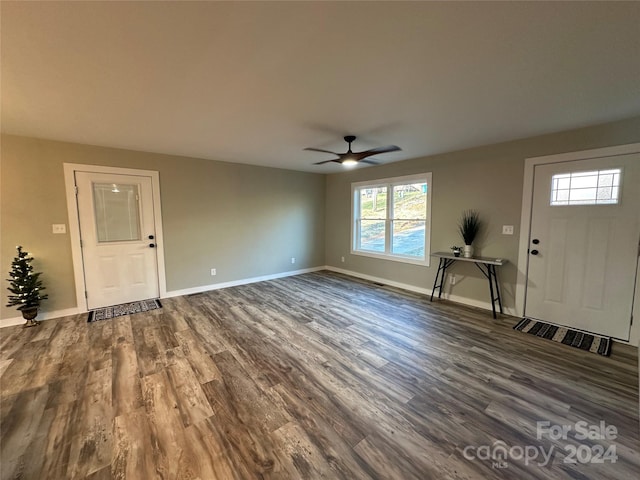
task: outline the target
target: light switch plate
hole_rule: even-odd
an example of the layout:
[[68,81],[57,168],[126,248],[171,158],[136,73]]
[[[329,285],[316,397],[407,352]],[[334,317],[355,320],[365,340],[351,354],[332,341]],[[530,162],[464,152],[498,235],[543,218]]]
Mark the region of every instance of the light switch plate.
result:
[[512,225],[503,225],[502,230],[502,234],[505,235],[513,235],[514,233],[514,226]]
[[52,224],[52,233],[55,234],[66,234],[66,224]]

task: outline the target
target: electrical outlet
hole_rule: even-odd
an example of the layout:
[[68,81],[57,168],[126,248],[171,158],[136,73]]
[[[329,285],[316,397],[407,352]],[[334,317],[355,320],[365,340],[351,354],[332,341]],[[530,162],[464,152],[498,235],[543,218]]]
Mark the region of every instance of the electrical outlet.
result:
[[341,262],[344,263],[345,262],[345,258],[343,255],[341,258]]
[[291,257],[291,264],[295,264],[296,259],[294,258],[296,257]]
[[456,284],[456,276],[453,274],[452,273],[449,277],[451,286]]
[[505,235],[513,235],[514,233],[514,226],[512,225],[503,225],[502,228],[502,234]]
[[211,270],[211,276],[216,276],[217,274],[216,270],[217,269],[213,268]]
[[66,232],[66,224],[52,224],[52,233],[55,234],[65,234]]

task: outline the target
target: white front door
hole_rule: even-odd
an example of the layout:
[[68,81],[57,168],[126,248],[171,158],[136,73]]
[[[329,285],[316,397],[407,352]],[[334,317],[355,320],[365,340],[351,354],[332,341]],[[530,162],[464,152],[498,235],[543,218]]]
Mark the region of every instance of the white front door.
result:
[[625,340],[629,338],[640,236],[640,153],[602,158],[540,165],[535,165],[525,312],[527,317]]
[[76,172],[77,199],[86,290],[87,306],[91,309],[159,297],[158,266],[157,262],[153,202],[152,178],[146,176]]

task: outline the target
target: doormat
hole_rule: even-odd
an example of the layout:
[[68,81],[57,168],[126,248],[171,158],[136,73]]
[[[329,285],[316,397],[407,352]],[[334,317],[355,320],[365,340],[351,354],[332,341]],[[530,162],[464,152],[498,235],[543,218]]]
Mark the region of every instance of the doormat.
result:
[[605,337],[586,333],[576,330],[526,318],[523,318],[518,324],[513,327],[514,329],[543,338],[567,345],[604,356],[609,356],[611,352],[611,347],[612,341],[610,337]]
[[120,316],[133,314],[161,308],[163,307],[159,299],[151,299],[113,306],[105,307],[93,310],[89,312],[87,322],[91,322],[119,317]]

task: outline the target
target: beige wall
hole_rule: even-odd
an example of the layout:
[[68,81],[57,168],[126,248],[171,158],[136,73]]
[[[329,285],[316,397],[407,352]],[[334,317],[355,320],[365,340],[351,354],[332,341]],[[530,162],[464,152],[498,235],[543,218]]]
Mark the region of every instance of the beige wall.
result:
[[[326,265],[430,290],[437,270],[437,262],[432,261],[430,268],[350,254],[351,183],[355,182],[427,172],[433,172],[432,195],[432,228],[431,251],[447,251],[451,245],[462,243],[456,228],[462,210],[472,208],[478,210],[487,227],[480,239],[474,243],[476,254],[506,258],[510,261],[499,273],[503,287],[504,304],[511,309],[515,306],[515,289],[517,270],[524,164],[526,158],[609,146],[640,142],[640,117],[598,126],[486,146],[337,174],[329,175],[327,179],[326,240]],[[452,291],[449,285],[445,289],[472,302],[488,304],[489,300],[488,283],[479,271],[472,265],[459,262],[451,272],[458,276],[458,281]],[[514,225],[515,231],[513,236],[502,235],[502,225]]]
[[[36,269],[42,271],[49,299],[42,304],[42,312],[74,308],[76,303],[69,235],[53,235],[51,229],[53,223],[68,223],[63,170],[63,163],[102,165],[159,171],[163,220],[164,246],[168,291],[177,290],[324,265],[324,242],[325,176],[277,169],[66,143],[3,135],[1,146],[0,269],[5,279],[17,244],[21,244],[36,255]],[[8,282],[0,288],[2,305],[1,319],[19,316],[15,308],[5,308]],[[218,269],[216,278],[209,275],[212,267]],[[291,256],[296,258],[295,266],[290,263]]]
[[[447,250],[450,245],[461,243],[456,230],[456,223],[461,211],[467,208],[477,208],[488,226],[476,247],[478,254],[504,257],[511,262],[500,271],[505,305],[512,308],[514,303],[523,176],[525,158],[629,143],[640,142],[640,117],[619,122],[362,169],[327,176],[174,156],[130,151],[2,135],[0,228],[1,272],[8,272],[15,245],[21,243],[36,255],[51,298],[42,304],[44,312],[76,307],[69,235],[52,235],[51,223],[68,223],[62,164],[68,162],[156,170],[160,172],[168,291],[177,290],[316,266],[326,265],[430,290],[435,276],[435,264],[425,267],[350,255],[350,182],[427,172],[433,172],[432,251]],[[473,266],[459,264],[454,268],[459,280],[452,293],[473,302],[488,302],[487,282]],[[18,312],[5,306],[6,284],[1,288],[2,318],[16,317]],[[503,224],[515,225],[515,236],[503,236],[500,231]],[[211,278],[209,270],[217,267],[218,275]],[[292,255],[297,259],[295,266],[290,265]]]

